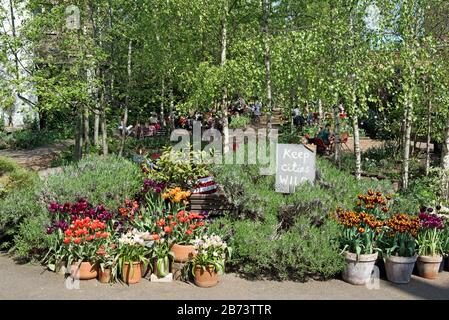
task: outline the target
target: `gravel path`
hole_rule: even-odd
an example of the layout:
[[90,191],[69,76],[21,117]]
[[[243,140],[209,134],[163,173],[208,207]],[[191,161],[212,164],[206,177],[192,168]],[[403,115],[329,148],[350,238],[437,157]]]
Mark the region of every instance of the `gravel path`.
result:
[[378,289],[371,290],[364,286],[354,286],[337,279],[324,282],[312,281],[305,283],[267,281],[251,281],[243,279],[234,274],[227,274],[221,278],[220,283],[215,287],[207,289],[199,288],[194,285],[176,281],[171,283],[153,283],[143,279],[140,283],[129,286],[118,284],[110,285],[100,284],[97,280],[81,281],[79,289],[66,289],[64,276],[47,271],[38,265],[17,265],[9,258],[3,255],[0,260],[0,299],[85,299],[118,300],[137,299],[152,300],[156,299],[169,300],[218,299],[227,300],[231,299],[242,300],[273,300],[277,299],[294,300],[305,299],[309,300],[348,299],[388,300],[397,299],[449,299],[449,272],[440,273],[438,280],[427,280],[414,276],[410,284],[406,285],[396,285],[380,279]]

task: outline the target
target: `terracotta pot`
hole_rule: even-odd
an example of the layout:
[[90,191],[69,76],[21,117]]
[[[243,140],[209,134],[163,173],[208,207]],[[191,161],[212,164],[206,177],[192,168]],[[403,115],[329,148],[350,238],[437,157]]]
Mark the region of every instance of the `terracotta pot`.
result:
[[98,264],[92,264],[89,262],[83,262],[79,265],[75,263],[71,265],[71,268],[70,273],[72,278],[76,278],[82,280],[87,280],[94,279],[97,277],[99,268]]
[[107,268],[102,271],[100,267],[98,274],[98,279],[100,283],[111,283],[112,273],[111,269]]
[[342,274],[343,280],[349,283],[356,285],[364,285],[369,281],[374,268],[375,263],[378,256],[377,252],[373,254],[363,254],[358,256],[354,253],[346,252],[345,257],[347,264],[347,268]]
[[177,262],[185,262],[189,261],[190,257],[193,257],[195,254],[195,247],[192,245],[185,245],[173,244],[171,248],[172,253],[173,251],[174,257],[174,261]]
[[419,256],[417,262],[418,275],[424,278],[430,279],[434,279],[437,278],[442,259],[442,256],[437,255],[439,256]]
[[213,266],[207,267],[207,269],[203,270],[201,266],[196,266],[195,269],[195,273],[194,282],[197,286],[205,288],[207,288],[215,286],[218,282],[218,274]]
[[409,283],[410,281],[414,266],[417,259],[417,255],[410,257],[390,256],[386,261],[385,265],[387,278],[390,281],[394,283],[403,284]]
[[141,263],[139,262],[133,262],[130,268],[130,264],[126,262],[123,266],[122,273],[122,279],[125,283],[130,284],[134,284],[140,282],[142,274],[141,267]]

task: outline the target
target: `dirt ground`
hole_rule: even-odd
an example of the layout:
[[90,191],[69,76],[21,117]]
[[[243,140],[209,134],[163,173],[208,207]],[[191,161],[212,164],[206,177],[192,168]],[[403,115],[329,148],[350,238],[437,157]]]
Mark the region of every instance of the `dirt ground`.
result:
[[68,140],[66,141],[58,142],[53,145],[40,147],[34,149],[26,150],[0,150],[0,156],[4,156],[12,159],[25,168],[36,171],[47,169],[51,166],[51,161],[55,158],[57,154],[66,149],[75,142]]

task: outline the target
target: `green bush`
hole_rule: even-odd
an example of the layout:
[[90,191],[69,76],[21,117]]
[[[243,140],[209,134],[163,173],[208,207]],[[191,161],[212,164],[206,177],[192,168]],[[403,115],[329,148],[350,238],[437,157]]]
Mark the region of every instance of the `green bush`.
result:
[[127,198],[132,198],[140,189],[143,177],[138,166],[122,158],[115,156],[104,157],[98,156],[89,156],[77,163],[63,168],[62,173],[49,176],[43,183],[26,188],[15,189],[4,198],[0,200],[0,240],[2,248],[9,248],[19,258],[26,259],[41,258],[43,253],[48,247],[48,239],[45,235],[45,228],[49,225],[50,217],[47,208],[50,201],[67,202],[73,202],[79,198],[85,198],[94,205],[102,204],[114,211]]
[[25,188],[34,185],[37,181],[37,175],[21,167],[16,163],[12,160],[5,157],[0,157],[0,198],[5,195],[9,192],[15,189],[21,188]]
[[229,126],[229,128],[234,129],[243,129],[250,124],[251,121],[249,117],[245,116],[237,115],[236,116],[232,116],[231,119]]
[[22,189],[16,189],[9,193],[5,198],[0,200],[0,242],[2,243],[2,247],[9,247],[13,244],[12,240],[14,236],[18,234],[21,224],[26,220],[38,216],[43,216],[46,211],[46,206],[39,196],[39,186],[35,184],[35,186]]
[[[62,139],[67,139],[72,136],[70,131],[52,130],[38,130],[33,128],[16,131],[7,135],[5,135],[5,139],[1,139],[2,143],[0,144],[0,148],[7,149],[30,149],[50,144]],[[4,134],[0,134],[1,138]]]
[[277,235],[276,225],[257,223],[255,224],[247,220],[234,222],[233,236],[230,242],[233,248],[233,254],[229,264],[241,272],[252,277],[261,278],[267,277],[282,280],[288,279],[304,281],[310,278],[326,279],[335,275],[344,269],[344,260],[339,253],[338,243],[335,241],[338,231],[334,223],[329,221],[319,227],[314,226],[306,217],[300,217],[292,229]]
[[89,155],[77,163],[64,167],[62,173],[49,176],[44,185],[44,196],[52,201],[57,201],[61,203],[74,201],[78,198],[85,198],[94,205],[103,204],[109,208],[115,208],[119,206],[125,198],[132,198],[139,190],[141,186],[143,178],[139,167],[133,163],[118,156],[110,156],[106,157],[94,155]]
[[329,219],[329,214],[335,210],[337,206],[352,208],[354,196],[371,188],[388,194],[393,192],[392,184],[388,181],[363,180],[358,182],[353,176],[337,169],[329,160],[317,159],[317,166],[319,173],[315,185],[305,184],[297,188],[295,193],[285,195],[275,192],[275,176],[260,176],[258,165],[229,165],[215,166],[213,170],[216,180],[221,186],[227,199],[237,208],[227,214],[226,218],[217,220],[211,229],[219,233],[228,240],[233,249],[233,255],[230,265],[242,272],[251,276],[264,277],[272,277],[276,279],[294,279],[304,281],[311,277],[325,279],[338,273],[345,267],[337,241],[338,229],[333,221]]

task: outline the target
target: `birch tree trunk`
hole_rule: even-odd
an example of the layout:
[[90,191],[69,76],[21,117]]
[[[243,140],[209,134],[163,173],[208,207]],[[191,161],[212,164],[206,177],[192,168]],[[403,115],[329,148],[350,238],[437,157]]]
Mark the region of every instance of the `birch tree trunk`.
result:
[[340,167],[340,125],[339,116],[337,110],[338,110],[338,106],[337,105],[334,109],[335,130],[335,146],[334,159],[337,166]]
[[160,112],[160,120],[162,125],[165,126],[165,113],[164,109],[165,95],[165,79],[162,79],[161,84],[161,95]]
[[128,111],[130,100],[130,95],[129,91],[131,87],[132,68],[132,49],[133,47],[132,40],[129,41],[128,50],[128,56],[127,67],[128,79],[127,92],[125,100],[125,104],[124,109],[122,134],[120,147],[119,152],[119,156],[123,156],[123,152],[125,144],[127,133],[126,126],[127,128],[128,115]]
[[447,202],[449,199],[449,114],[447,118],[445,137],[443,145],[443,151],[441,165],[443,173],[442,174],[442,194],[444,198],[445,198]]
[[[223,133],[223,154],[227,153],[229,149],[229,134],[228,113],[228,109],[227,102],[228,98],[227,87],[225,84],[222,91],[222,101],[221,105],[222,111]],[[222,47],[221,56],[221,67],[224,68],[226,63],[227,55],[227,29],[228,9],[228,5],[226,2],[222,22],[222,26],[221,49]]]
[[432,122],[431,124],[432,119],[431,115],[432,109],[432,102],[429,97],[428,103],[428,107],[427,132],[426,151],[426,159],[425,172],[426,176],[428,176],[430,171],[430,153],[431,133],[431,128]]
[[268,118],[268,129],[271,130],[272,126],[272,94],[271,73],[271,67],[270,50],[269,39],[270,41],[269,28],[269,17],[271,5],[269,0],[263,0],[263,21],[264,53],[264,57],[266,81],[267,102]]
[[83,109],[83,133],[84,145],[84,149],[86,153],[89,153],[90,143],[90,139],[89,134],[90,130],[89,117],[89,109],[87,105],[85,105]]
[[411,135],[412,117],[413,107],[413,103],[411,99],[410,93],[406,93],[405,102],[405,108],[404,117],[405,121],[404,126],[404,136],[403,143],[404,141],[403,150],[403,158],[402,179],[402,189],[407,190],[409,186],[409,173],[410,153]]
[[174,80],[170,79],[169,94],[169,104],[170,122],[171,129],[174,130],[175,126],[175,122],[174,105],[174,98],[173,85],[173,81]]
[[324,115],[322,101],[320,98],[318,101],[318,123],[320,126],[324,117]]
[[360,138],[358,120],[358,115],[354,114],[352,118],[353,118],[354,143],[355,164],[355,176],[357,180],[361,180],[362,166],[361,153]]
[[[97,102],[96,108],[94,111],[94,132],[93,137],[94,141],[93,141],[95,146],[99,145],[99,136],[100,118],[100,112],[101,114],[100,108],[100,104],[101,103]],[[99,99],[98,97],[97,99]]]
[[79,162],[82,158],[82,154],[83,154],[82,150],[83,144],[83,127],[82,129],[83,123],[83,114],[80,108],[79,110],[75,104],[76,115],[75,134],[75,139],[74,160]]

